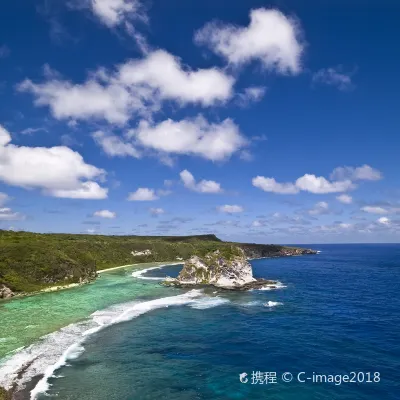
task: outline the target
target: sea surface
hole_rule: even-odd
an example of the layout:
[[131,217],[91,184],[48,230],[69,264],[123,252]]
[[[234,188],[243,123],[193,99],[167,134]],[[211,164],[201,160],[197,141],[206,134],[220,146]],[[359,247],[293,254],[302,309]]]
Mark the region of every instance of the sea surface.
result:
[[[246,292],[232,292],[215,289],[195,290],[168,288],[158,285],[165,275],[176,276],[182,266],[145,265],[141,267],[129,267],[103,273],[95,283],[59,292],[47,293],[0,303],[0,386],[10,385],[13,380],[22,388],[24,397],[43,400],[53,396],[61,400],[195,400],[199,399],[340,400],[400,400],[400,245],[379,244],[373,245],[306,245],[321,252],[317,255],[255,260],[251,261],[255,277],[279,280],[282,284],[275,290],[257,290]],[[314,374],[355,377],[356,382],[338,383],[313,381]]]

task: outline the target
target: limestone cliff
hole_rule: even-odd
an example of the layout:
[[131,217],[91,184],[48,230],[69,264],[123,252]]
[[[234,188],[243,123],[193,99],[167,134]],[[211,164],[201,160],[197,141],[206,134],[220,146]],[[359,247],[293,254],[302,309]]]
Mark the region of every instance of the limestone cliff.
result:
[[0,299],[5,299],[13,297],[14,295],[13,291],[8,287],[3,284],[4,285],[0,285]]
[[168,278],[164,283],[168,285],[182,286],[199,285],[212,285],[216,287],[227,289],[248,289],[268,284],[274,284],[277,282],[262,280],[256,280],[253,276],[252,268],[248,261],[244,251],[240,247],[232,246],[229,250],[225,249],[224,251],[218,250],[209,253],[203,257],[194,256],[186,261],[179,275],[176,279]]

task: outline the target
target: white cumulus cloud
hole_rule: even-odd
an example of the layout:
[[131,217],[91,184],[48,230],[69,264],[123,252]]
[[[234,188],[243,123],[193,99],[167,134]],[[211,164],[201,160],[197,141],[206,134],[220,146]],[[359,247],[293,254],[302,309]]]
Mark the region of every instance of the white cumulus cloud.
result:
[[335,193],[340,192],[344,192],[354,187],[353,183],[349,180],[329,182],[326,178],[322,177],[318,177],[314,175],[310,174],[305,174],[305,175],[297,179],[295,185],[301,190],[310,192],[316,194]]
[[197,183],[193,175],[187,170],[183,170],[180,174],[180,177],[185,187],[191,190],[196,191],[202,193],[221,193],[222,189],[220,184],[214,181],[208,180],[202,180]]
[[92,11],[101,21],[103,23],[109,27],[113,27],[129,20],[135,17],[139,14],[141,7],[140,1],[135,0],[90,0],[90,3]]
[[374,181],[379,180],[383,178],[382,173],[378,170],[370,166],[365,164],[360,167],[350,167],[346,166],[337,168],[331,173],[330,178],[334,180],[342,180],[363,181],[361,180],[370,181]]
[[345,194],[343,194],[336,197],[336,199],[340,202],[344,204],[351,204],[353,200],[352,196]]
[[33,147],[19,146],[11,144],[11,136],[7,130],[0,125],[0,180],[10,185],[28,188],[39,188],[46,194],[56,197],[91,199],[99,199],[106,198],[108,189],[102,187],[94,180],[104,178],[105,171],[85,162],[80,154],[65,146],[49,147]]
[[361,210],[368,213],[377,214],[387,214],[389,211],[386,209],[382,207],[378,206],[365,206],[361,208]]
[[385,225],[390,225],[391,220],[389,218],[385,217],[381,217],[376,221],[380,224]]
[[111,156],[122,157],[129,156],[137,158],[140,158],[140,152],[130,143],[124,142],[120,137],[113,135],[107,134],[102,131],[97,131],[91,135],[95,141],[103,150],[107,155]]
[[48,106],[56,119],[83,120],[104,120],[112,124],[124,124],[134,117],[141,116],[149,117],[151,114],[160,110],[162,101],[171,100],[181,105],[190,103],[197,104],[207,107],[228,100],[232,95],[232,89],[235,79],[217,68],[213,68],[193,70],[182,64],[180,59],[163,50],[158,50],[145,54],[142,59],[129,60],[118,66],[112,71],[101,68],[82,83],[76,83],[57,77],[51,76],[41,83],[35,83],[27,78],[17,86],[18,91],[32,93],[35,99],[35,106]]
[[95,214],[92,214],[96,217],[104,218],[108,219],[112,219],[116,217],[116,212],[114,212],[107,210],[100,210],[93,213]]
[[218,124],[210,123],[200,116],[194,119],[186,119],[178,121],[174,121],[170,119],[163,121],[158,124],[151,124],[146,121],[141,121],[136,129],[130,131],[129,136],[133,141],[135,145],[155,151],[175,155],[196,155],[214,161],[221,161],[228,158],[243,147],[247,145],[247,141],[241,134],[237,125],[232,120],[227,119]]
[[230,214],[239,213],[243,212],[244,210],[242,206],[236,205],[222,205],[224,206],[219,206],[218,209],[221,212]]
[[329,206],[327,202],[321,201],[323,202],[319,202],[310,210],[307,212],[311,215],[319,215],[328,214],[330,210],[329,211]]
[[252,179],[252,185],[266,192],[269,192],[283,194],[295,194],[299,192],[299,188],[297,188],[295,184],[289,183],[279,183],[273,178],[267,178],[262,176],[258,176]]
[[276,70],[281,73],[299,73],[301,69],[301,57],[304,47],[301,41],[301,35],[298,23],[277,10],[261,8],[250,10],[250,24],[246,27],[242,27],[214,22],[209,23],[196,33],[195,42],[209,46],[215,53],[224,57],[230,64],[242,64],[257,60],[261,61],[264,67],[270,70]]
[[158,197],[153,189],[145,188],[138,188],[136,191],[129,194],[128,199],[130,201],[153,201],[158,199],[160,197]]
[[316,194],[323,194],[327,193],[344,192],[354,187],[351,181],[341,181],[329,182],[326,178],[308,174],[306,174],[299,178],[293,183],[279,183],[273,178],[269,178],[261,176],[258,176],[252,179],[253,186],[257,187],[266,192],[281,194],[295,194],[300,192],[301,190]]

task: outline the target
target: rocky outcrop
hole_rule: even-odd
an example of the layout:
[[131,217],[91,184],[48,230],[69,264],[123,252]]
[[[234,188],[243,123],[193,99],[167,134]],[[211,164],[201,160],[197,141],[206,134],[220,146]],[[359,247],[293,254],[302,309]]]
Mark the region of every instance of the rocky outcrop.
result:
[[14,295],[13,291],[9,288],[3,284],[1,285],[0,286],[0,299],[7,299],[13,297]]
[[247,259],[245,253],[241,248],[232,246],[231,251],[223,251],[217,250],[208,254],[201,258],[195,255],[185,262],[184,266],[179,275],[176,279],[168,278],[163,284],[178,286],[209,285],[221,288],[228,289],[247,290],[256,287],[260,287],[269,284],[274,284],[277,282],[264,280],[256,280],[253,276],[252,268]]
[[143,251],[133,251],[130,253],[134,256],[148,256],[152,255],[152,251],[148,249],[147,249]]

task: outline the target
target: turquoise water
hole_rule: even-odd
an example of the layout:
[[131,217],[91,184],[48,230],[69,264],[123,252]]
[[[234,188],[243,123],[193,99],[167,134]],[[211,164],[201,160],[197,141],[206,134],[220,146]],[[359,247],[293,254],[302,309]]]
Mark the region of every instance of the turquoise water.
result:
[[[57,330],[67,325],[81,320],[97,310],[103,309],[111,305],[120,303],[137,298],[156,297],[162,295],[164,289],[156,285],[147,286],[144,282],[131,279],[132,270],[138,270],[137,265],[126,268],[104,272],[94,283],[56,292],[51,292],[9,301],[0,302],[1,327],[0,334],[0,359],[13,350],[31,343],[36,339],[44,335]],[[144,268],[158,264],[144,264],[139,268]]]
[[[127,295],[131,289],[132,297],[102,311],[87,319],[83,328],[72,324],[75,340],[86,330],[92,329],[81,344],[70,351],[54,376],[45,381],[50,384],[47,393],[61,399],[177,399],[271,399],[275,400],[308,399],[328,400],[351,399],[400,399],[399,373],[400,357],[400,301],[398,295],[400,287],[400,245],[319,245],[311,247],[322,250],[321,254],[311,256],[256,260],[252,262],[255,276],[281,280],[287,287],[274,291],[255,291],[242,293],[208,290],[204,293],[158,287],[158,281],[139,279],[131,276],[131,271],[119,270],[94,285],[109,285]],[[332,384],[295,381],[297,374],[303,371],[312,378],[313,372],[320,374],[349,374],[353,372],[380,372],[380,382]],[[252,371],[276,372],[277,383],[251,384]],[[173,266],[148,272],[144,275],[153,278],[178,273],[180,267]],[[289,383],[282,382],[283,372],[291,372],[295,378]],[[247,383],[240,383],[239,373],[248,372]],[[54,340],[64,343],[65,338],[58,333]],[[38,399],[49,398],[38,390]],[[104,329],[95,330],[98,323],[103,323]],[[54,347],[45,345],[49,353]]]

